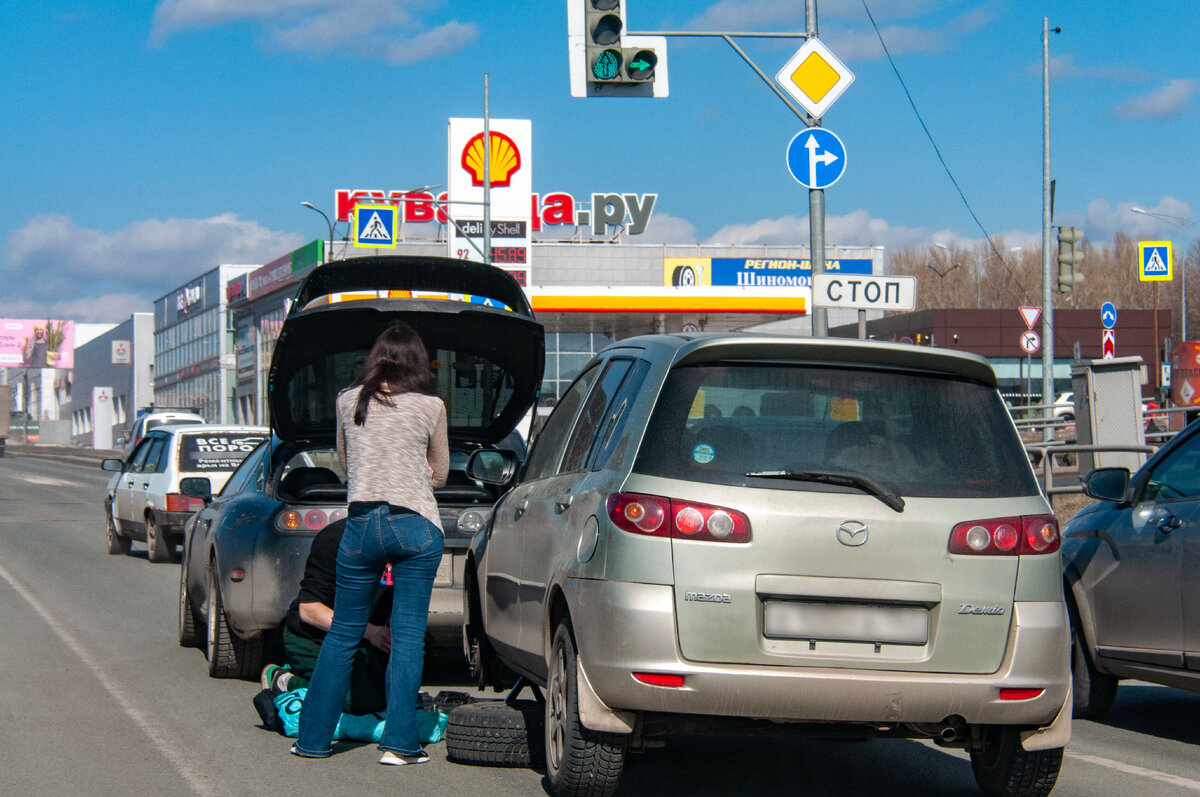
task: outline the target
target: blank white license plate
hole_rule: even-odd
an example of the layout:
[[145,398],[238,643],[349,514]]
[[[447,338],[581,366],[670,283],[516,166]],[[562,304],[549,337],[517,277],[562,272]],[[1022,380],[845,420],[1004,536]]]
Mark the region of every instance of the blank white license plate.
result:
[[435,577],[434,586],[451,586],[453,582],[453,554],[449,553],[444,553],[441,559]]
[[863,605],[790,601],[765,601],[764,606],[764,635],[768,637],[816,640],[904,644],[925,644],[928,639],[928,611],[921,607],[897,606],[867,606]]

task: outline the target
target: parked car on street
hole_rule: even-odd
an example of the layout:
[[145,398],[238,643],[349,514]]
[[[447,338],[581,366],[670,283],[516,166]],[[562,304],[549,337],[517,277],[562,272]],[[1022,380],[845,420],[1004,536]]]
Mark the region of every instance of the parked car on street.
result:
[[181,410],[162,410],[144,413],[136,419],[127,437],[119,438],[117,442],[124,447],[124,452],[127,457],[149,430],[164,425],[205,424],[206,420],[200,415],[193,412]]
[[[985,360],[958,352],[885,343],[740,334],[647,336],[616,342],[595,356],[558,402],[514,480],[515,459],[498,451],[473,453],[467,474],[509,488],[468,550],[466,653],[482,684],[502,683],[506,669],[545,689],[545,769],[555,795],[611,794],[630,749],[646,749],[656,733],[787,727],[835,735],[925,738],[969,752],[976,779],[988,795],[1045,795],[1055,783],[1070,730],[1069,624],[1061,587],[1058,528]],[[487,734],[448,745],[450,755],[468,758]]]
[[[461,645],[464,553],[473,533],[481,528],[500,490],[466,477],[467,455],[481,448],[502,449],[521,460],[525,444],[514,430],[536,398],[544,366],[544,334],[517,282],[492,266],[438,257],[371,257],[328,263],[313,270],[301,287],[276,344],[269,375],[272,439],[244,463],[219,493],[201,480],[184,486],[190,494],[209,502],[186,528],[180,588],[179,642],[185,646],[204,646],[212,677],[258,677],[265,643],[280,632],[289,605],[296,595],[312,539],[322,527],[346,514],[346,484],[335,449],[335,396],[351,381],[382,329],[400,319],[416,329],[428,346],[439,395],[446,404],[452,467],[446,486],[435,490],[446,540],[430,603],[428,630],[433,645]],[[330,302],[330,295],[377,290],[380,298]],[[488,297],[501,307],[467,301],[467,297]]]
[[1106,467],[1091,471],[1084,479],[1085,493],[1098,501],[1081,509],[1063,529],[1063,562],[1073,635],[1074,716],[1097,720],[1111,708],[1121,679],[1132,678],[1200,692],[1200,422],[1193,422],[1164,446],[1131,476],[1129,469]]
[[179,425],[160,425],[148,431],[126,459],[103,459],[100,468],[115,473],[106,489],[104,506],[107,523],[107,546],[109,554],[129,554],[133,540],[146,542],[150,562],[174,561],[185,521],[204,504],[181,493],[180,481],[190,476],[203,476],[219,488],[245,457],[266,439],[268,431],[265,427],[194,424]]

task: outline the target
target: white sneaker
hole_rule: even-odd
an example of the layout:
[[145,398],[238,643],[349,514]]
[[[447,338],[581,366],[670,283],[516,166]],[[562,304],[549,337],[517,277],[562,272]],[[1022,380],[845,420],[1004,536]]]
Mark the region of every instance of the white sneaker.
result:
[[430,760],[429,756],[423,752],[417,755],[409,756],[401,756],[391,751],[385,751],[379,762],[380,764],[396,766],[425,763]]

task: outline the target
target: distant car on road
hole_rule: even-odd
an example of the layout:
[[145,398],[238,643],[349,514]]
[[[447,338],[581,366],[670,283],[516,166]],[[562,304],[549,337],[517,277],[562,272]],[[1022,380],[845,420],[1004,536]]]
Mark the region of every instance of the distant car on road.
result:
[[1077,512],[1063,530],[1063,563],[1073,634],[1074,716],[1100,719],[1112,705],[1121,679],[1134,678],[1200,692],[1200,423],[1191,423],[1133,474],[1126,468],[1099,468],[1086,475],[1085,493],[1098,501]]
[[[206,647],[210,676],[252,678],[259,674],[265,642],[279,632],[298,587],[312,539],[321,528],[346,514],[346,483],[335,449],[335,396],[351,382],[381,331],[394,320],[402,320],[417,330],[426,344],[435,373],[437,394],[446,403],[451,471],[446,485],[435,491],[446,540],[431,599],[428,632],[434,645],[461,644],[465,550],[473,534],[482,527],[500,490],[466,477],[467,455],[481,448],[504,449],[520,461],[525,444],[514,430],[535,401],[544,366],[544,334],[517,282],[492,266],[436,257],[380,257],[331,262],[314,269],[301,287],[276,344],[269,376],[273,436],[230,479],[219,493],[201,480],[185,484],[185,492],[209,502],[186,527],[180,588],[179,644]],[[383,298],[330,302],[330,294],[375,291]],[[467,296],[495,299],[501,307],[469,302]]]
[[186,521],[204,503],[181,494],[180,481],[190,476],[203,476],[219,488],[245,457],[266,439],[268,430],[264,427],[194,424],[160,425],[147,432],[127,459],[103,459],[101,469],[115,473],[106,490],[104,505],[107,524],[107,545],[109,554],[129,554],[133,540],[146,542],[151,562],[173,561]]
[[165,410],[145,413],[136,419],[128,436],[123,440],[124,452],[127,457],[149,430],[163,425],[186,425],[203,424],[207,421],[200,415],[194,412],[178,410]]
[[[1069,625],[1061,587],[1058,530],[986,360],[964,353],[896,344],[741,334],[639,336],[613,343],[595,356],[554,407],[516,478],[514,458],[493,450],[473,453],[467,475],[508,488],[467,553],[465,652],[482,685],[499,686],[512,672],[544,689],[545,762],[554,795],[611,794],[629,749],[659,733],[800,727],[836,735],[923,738],[968,751],[978,784],[987,795],[1046,795],[1055,783],[1070,730]],[[496,736],[524,718],[497,711],[466,713],[480,732],[448,736],[448,752],[460,760],[488,760]]]

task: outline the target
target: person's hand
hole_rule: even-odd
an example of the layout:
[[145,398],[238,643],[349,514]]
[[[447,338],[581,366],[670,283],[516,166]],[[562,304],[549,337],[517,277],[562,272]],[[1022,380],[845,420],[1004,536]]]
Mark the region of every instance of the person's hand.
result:
[[364,638],[369,644],[384,652],[390,652],[391,646],[391,639],[390,628],[387,626],[368,624],[364,633]]

